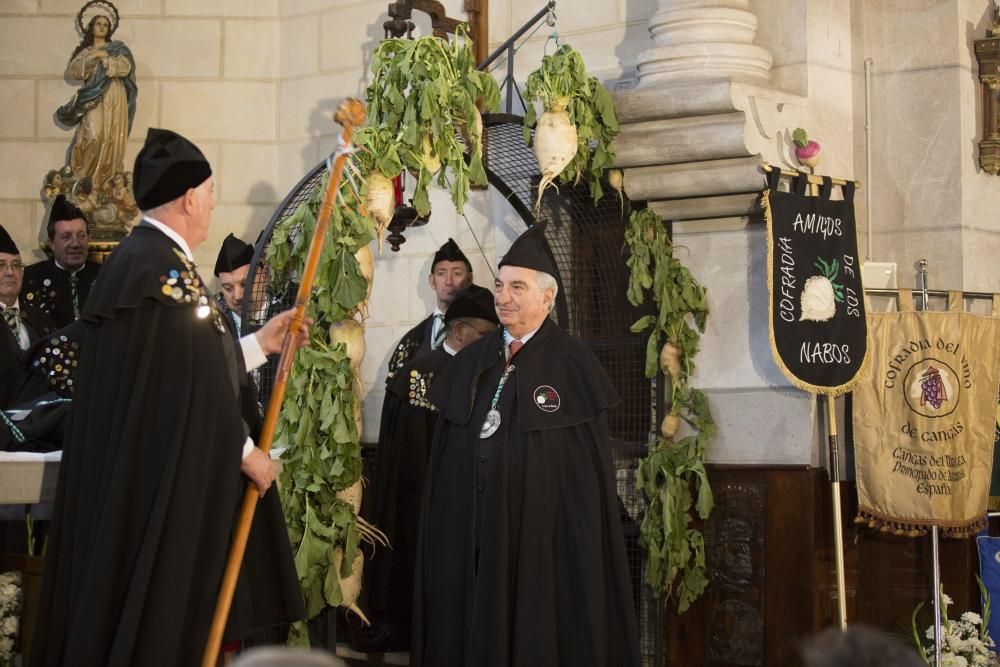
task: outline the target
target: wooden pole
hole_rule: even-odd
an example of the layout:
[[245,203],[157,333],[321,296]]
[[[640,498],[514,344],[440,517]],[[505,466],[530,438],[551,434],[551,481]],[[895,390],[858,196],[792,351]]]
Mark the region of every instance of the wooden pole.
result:
[[488,19],[489,13],[489,0],[465,0],[464,8],[468,16],[469,28],[469,35],[473,41],[474,62],[478,64],[484,62],[488,55],[489,37]]
[[[355,126],[363,124],[366,110],[359,100],[349,99],[340,105],[333,118],[342,125],[341,146],[334,161],[295,301],[295,313],[284,338],[277,374],[270,398],[261,433],[257,446],[266,454],[270,450],[293,359],[298,346],[305,314],[322,251],[331,212],[339,187]],[[212,623],[202,659],[202,667],[213,667],[217,661],[223,634],[228,617],[259,494],[255,483],[248,481],[225,569]]]
[[833,396],[827,395],[827,415],[829,439],[831,492],[832,496],[834,532],[834,544],[838,610],[838,622],[840,629],[845,630],[847,625],[846,590],[842,518],[840,488],[840,467],[835,400]]

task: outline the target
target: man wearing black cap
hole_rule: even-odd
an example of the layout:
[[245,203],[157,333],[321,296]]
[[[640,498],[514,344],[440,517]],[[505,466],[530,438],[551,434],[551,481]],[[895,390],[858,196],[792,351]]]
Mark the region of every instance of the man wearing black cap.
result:
[[53,257],[31,265],[25,269],[21,299],[26,303],[50,316],[58,329],[78,319],[100,268],[98,264],[87,260],[89,241],[87,223],[81,210],[67,201],[64,195],[60,194],[53,201],[47,225],[47,232]]
[[[211,168],[199,149],[179,134],[153,128],[134,164],[134,191],[144,219],[109,257],[80,317],[86,324],[68,436],[60,470],[32,658],[33,665],[197,665],[206,640],[244,482],[241,471],[265,493],[275,478],[272,462],[248,437],[251,430],[241,417],[238,396],[248,368],[279,349],[293,312],[288,310],[236,344],[195,266],[192,251],[206,239],[213,205]],[[285,528],[280,525],[261,538],[273,563],[263,575],[248,562],[242,571],[226,637],[239,639],[260,625],[297,620],[305,615]],[[278,498],[272,493],[263,496],[258,514]]]
[[397,370],[404,364],[418,355],[440,347],[445,337],[444,315],[457,294],[471,284],[473,278],[471,264],[454,240],[450,238],[440,247],[434,256],[428,280],[429,285],[436,295],[436,306],[434,312],[415,326],[403,336],[390,358],[386,382],[388,386]]
[[53,323],[49,317],[31,307],[25,307],[28,303],[19,299],[25,269],[16,244],[5,229],[0,225],[0,312],[3,320],[2,333],[0,339],[0,410],[9,407],[26,375],[24,364],[25,352],[37,338],[53,328]]
[[438,411],[428,400],[427,393],[434,380],[458,352],[481,337],[495,331],[499,323],[490,290],[471,284],[453,300],[445,315],[446,338],[440,348],[418,356],[400,368],[389,384],[383,405],[375,470],[374,505],[369,519],[389,537],[392,550],[376,549],[364,572],[365,582],[362,589],[367,598],[367,606],[375,620],[375,625],[355,648],[367,652],[408,650],[417,533],[425,469]]
[[605,414],[620,398],[591,350],[548,320],[558,289],[557,273],[543,236],[543,225],[535,225],[518,238],[501,261],[495,284],[495,303],[502,329],[475,342],[449,364],[430,387],[430,400],[441,411],[427,468],[415,578],[411,665],[433,667],[532,665],[571,665],[575,667],[632,667],[640,664],[635,616]]
[[224,240],[215,265],[214,273],[220,281],[221,291],[215,296],[221,311],[229,318],[238,336],[242,330],[242,323],[240,315],[246,286],[246,280],[253,257],[254,248],[231,233]]

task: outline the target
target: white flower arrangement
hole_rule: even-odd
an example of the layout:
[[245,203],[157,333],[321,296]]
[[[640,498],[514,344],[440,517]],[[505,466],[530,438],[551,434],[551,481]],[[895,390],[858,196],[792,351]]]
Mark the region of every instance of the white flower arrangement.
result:
[[[990,615],[990,601],[984,585],[980,579],[979,584],[983,602],[983,616],[971,611],[963,612],[957,620],[949,620],[947,610],[953,603],[952,599],[941,590],[940,599],[942,627],[941,637],[942,643],[942,654],[941,667],[971,667],[996,665],[996,646],[988,631],[988,623]],[[914,610],[912,617],[912,626],[914,641],[921,656],[928,665],[933,665],[935,657],[934,626],[932,625],[925,630],[924,637],[931,642],[926,644],[917,631],[917,614],[923,605],[921,602]]]
[[0,667],[8,667],[13,664],[15,643],[18,634],[21,609],[21,573],[16,571],[0,574]]

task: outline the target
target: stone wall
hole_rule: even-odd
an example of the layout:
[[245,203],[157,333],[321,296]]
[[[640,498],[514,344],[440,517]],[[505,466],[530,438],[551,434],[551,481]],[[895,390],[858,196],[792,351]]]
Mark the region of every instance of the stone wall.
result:
[[[128,171],[150,125],[177,130],[197,142],[213,165],[217,206],[209,239],[195,254],[199,264],[209,273],[222,238],[231,231],[252,241],[282,195],[277,188],[278,93],[279,89],[278,0],[241,0],[202,2],[195,0],[119,0],[121,23],[114,37],[127,43],[135,57],[139,97],[125,165]],[[82,2],[75,0],[7,1],[0,3],[0,105],[4,110],[0,125],[0,216],[29,260],[43,257],[36,247],[46,214],[39,194],[46,171],[63,166],[74,130],[57,125],[53,111],[72,96],[76,87],[62,77],[65,66],[79,39],[74,20]]]

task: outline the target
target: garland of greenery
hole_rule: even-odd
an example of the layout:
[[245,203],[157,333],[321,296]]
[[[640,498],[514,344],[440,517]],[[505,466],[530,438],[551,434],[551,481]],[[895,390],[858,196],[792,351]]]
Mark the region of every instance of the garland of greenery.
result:
[[605,87],[594,77],[588,76],[581,55],[568,44],[563,44],[551,55],[545,55],[539,68],[529,74],[525,88],[524,139],[530,144],[531,132],[538,120],[533,101],[540,100],[545,111],[565,107],[569,116],[569,121],[577,129],[577,153],[560,174],[561,182],[579,182],[586,177],[595,205],[603,195],[601,179],[605,171],[613,165],[615,156],[610,144],[619,131],[619,124],[612,99]]
[[[349,577],[364,529],[350,504],[335,495],[354,484],[361,476],[360,436],[355,420],[354,376],[345,344],[330,345],[326,336],[329,324],[353,317],[367,295],[367,282],[361,274],[355,253],[374,238],[370,220],[360,214],[360,200],[345,180],[340,186],[339,205],[332,208],[326,240],[317,271],[308,313],[316,322],[311,328],[309,347],[297,351],[276,429],[274,448],[283,447],[280,493],[308,618],[316,616],[326,605],[337,606],[343,601],[338,577]],[[307,201],[274,228],[266,259],[273,285],[287,285],[302,273],[329,175],[325,176]],[[308,635],[304,623],[293,624],[289,639],[290,644],[308,645]],[[334,550],[339,547],[344,553],[339,572],[334,565]]]
[[[658,314],[642,316],[630,329],[635,333],[650,330],[647,346],[645,375],[653,379],[659,370],[663,372],[670,388],[669,411],[658,434],[649,443],[646,457],[639,462],[636,485],[645,493],[648,503],[640,530],[640,539],[647,553],[646,579],[657,594],[676,595],[678,612],[684,612],[704,590],[707,583],[703,534],[692,525],[694,512],[703,520],[708,518],[714,503],[704,463],[706,446],[716,431],[706,396],[687,384],[694,365],[693,360],[709,313],[706,291],[674,255],[674,246],[659,217],[649,209],[631,213],[625,236],[630,252],[627,262],[630,274],[627,298],[635,306],[643,305],[646,291],[650,291]],[[680,421],[686,422],[688,434],[678,439],[676,435]]]
[[[470,185],[486,185],[487,181],[483,167],[478,104],[488,111],[499,108],[500,95],[496,81],[489,73],[476,70],[466,23],[457,27],[452,42],[432,35],[415,39],[385,39],[375,50],[372,60],[372,80],[367,89],[367,126],[392,131],[399,159],[416,177],[413,205],[422,217],[430,212],[428,187],[436,174],[439,186],[446,188],[450,185],[452,201],[459,213],[463,212]],[[464,129],[468,143],[458,140]]]

